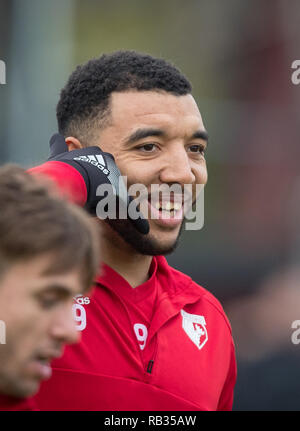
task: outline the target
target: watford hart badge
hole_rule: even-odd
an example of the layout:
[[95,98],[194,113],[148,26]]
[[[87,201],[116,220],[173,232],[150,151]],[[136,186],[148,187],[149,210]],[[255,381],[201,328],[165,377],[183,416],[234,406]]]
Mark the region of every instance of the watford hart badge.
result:
[[187,335],[198,348],[200,350],[204,346],[208,339],[208,336],[206,326],[206,322],[204,316],[196,315],[188,313],[181,309],[182,321],[182,326]]

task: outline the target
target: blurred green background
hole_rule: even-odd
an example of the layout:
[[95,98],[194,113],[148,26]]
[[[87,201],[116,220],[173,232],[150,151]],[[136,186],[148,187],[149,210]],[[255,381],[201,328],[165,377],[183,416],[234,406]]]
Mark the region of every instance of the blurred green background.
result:
[[61,89],[75,66],[101,54],[121,49],[132,49],[164,58],[175,64],[192,82],[193,92],[211,139],[207,155],[209,180],[205,190],[205,225],[201,231],[184,231],[178,250],[167,258],[169,262],[212,292],[222,303],[232,325],[238,360],[238,376],[234,410],[300,410],[300,346],[291,343],[292,322],[300,318],[300,235],[298,225],[300,217],[300,155],[299,132],[300,87],[291,83],[291,63],[300,57],[300,34],[299,30],[300,4],[299,0],[189,0],[83,0],[0,0],[0,59],[6,62],[6,85],[0,85],[0,163],[15,162],[27,167],[42,161],[48,156],[48,139],[56,130],[55,108]]

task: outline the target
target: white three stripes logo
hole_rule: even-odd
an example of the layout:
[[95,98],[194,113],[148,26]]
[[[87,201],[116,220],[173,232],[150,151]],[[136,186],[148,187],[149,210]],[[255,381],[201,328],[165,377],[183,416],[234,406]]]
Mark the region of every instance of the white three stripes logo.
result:
[[106,167],[106,163],[104,157],[101,155],[89,155],[85,156],[79,156],[74,158],[74,160],[77,160],[89,163],[93,165],[102,171],[105,175],[109,175],[110,172],[109,171]]
[[88,155],[88,157],[91,161],[95,161],[104,166],[106,166],[104,159],[102,155]]

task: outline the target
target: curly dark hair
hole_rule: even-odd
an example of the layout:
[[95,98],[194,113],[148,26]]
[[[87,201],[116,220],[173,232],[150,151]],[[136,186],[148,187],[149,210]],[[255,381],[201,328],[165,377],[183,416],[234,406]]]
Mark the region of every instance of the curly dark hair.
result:
[[62,89],[57,108],[57,117],[59,132],[65,136],[75,136],[85,145],[90,145],[94,138],[95,131],[107,123],[110,111],[109,106],[111,92],[120,92],[129,90],[146,91],[154,90],[167,92],[178,96],[190,94],[192,90],[191,85],[179,70],[165,60],[132,51],[118,51],[111,54],[105,54],[82,65],[78,66],[70,76],[66,86]]

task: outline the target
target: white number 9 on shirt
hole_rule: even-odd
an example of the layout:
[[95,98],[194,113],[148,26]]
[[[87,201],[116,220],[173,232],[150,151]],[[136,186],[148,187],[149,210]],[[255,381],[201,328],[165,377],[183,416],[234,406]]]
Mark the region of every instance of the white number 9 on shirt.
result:
[[86,327],[86,312],[83,306],[79,304],[74,304],[72,308],[74,319],[74,320],[79,323],[76,325],[76,329],[79,331],[81,331],[85,329]]
[[140,349],[143,350],[145,347],[148,334],[148,331],[145,325],[136,323],[138,324],[134,324],[134,331],[139,342]]

